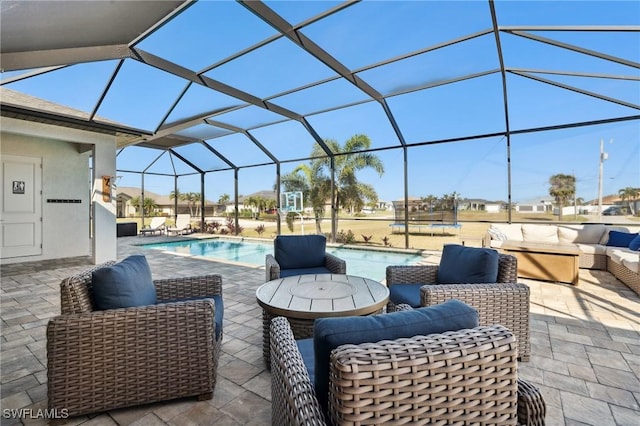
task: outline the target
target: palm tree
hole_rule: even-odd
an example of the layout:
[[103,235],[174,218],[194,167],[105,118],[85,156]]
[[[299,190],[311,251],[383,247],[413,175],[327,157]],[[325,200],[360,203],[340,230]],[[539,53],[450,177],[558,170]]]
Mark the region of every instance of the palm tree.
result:
[[[144,216],[150,216],[156,210],[157,206],[156,202],[151,198],[145,197],[142,205]],[[132,205],[136,206],[136,210],[140,210],[140,197],[133,197],[130,201]]]
[[[370,148],[371,144],[369,137],[363,134],[356,134],[347,140],[342,147],[335,139],[328,139],[324,142],[335,155],[333,159],[335,182],[335,198],[332,204],[337,207],[352,211],[365,205],[367,201],[377,200],[377,193],[373,187],[359,182],[356,175],[358,171],[368,168],[375,170],[381,177],[384,172],[383,162],[375,154],[368,152],[363,152]],[[315,210],[320,210],[320,201],[323,209],[331,189],[331,160],[317,144],[312,151],[311,174],[314,179],[311,182],[311,191],[317,190],[312,203]],[[318,219],[316,216],[317,229],[321,232]]]
[[563,220],[563,208],[567,203],[567,201],[573,198],[576,190],[576,180],[574,175],[557,174],[550,177],[549,182],[551,186],[549,189],[549,194],[554,197],[559,209],[559,220]]
[[225,194],[227,193],[223,194],[219,197],[218,202],[220,204],[222,204],[226,206],[230,201],[230,198],[229,194]]
[[640,189],[631,187],[626,187],[619,190],[618,194],[623,202],[626,200],[631,214],[635,215],[634,205],[630,201],[635,200],[640,197]]

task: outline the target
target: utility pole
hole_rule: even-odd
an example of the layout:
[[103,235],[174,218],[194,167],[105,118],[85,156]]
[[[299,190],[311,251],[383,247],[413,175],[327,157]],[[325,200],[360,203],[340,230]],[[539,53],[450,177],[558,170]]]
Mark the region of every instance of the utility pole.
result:
[[601,139],[600,144],[600,152],[599,171],[598,194],[598,214],[599,222],[603,221],[601,217],[602,211],[603,186],[603,165],[604,161],[608,158],[608,154],[604,150],[604,141],[605,140]]

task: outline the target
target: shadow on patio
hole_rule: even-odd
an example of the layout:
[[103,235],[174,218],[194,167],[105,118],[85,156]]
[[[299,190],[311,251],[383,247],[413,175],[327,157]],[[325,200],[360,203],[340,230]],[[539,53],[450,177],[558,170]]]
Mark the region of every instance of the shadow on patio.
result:
[[[580,286],[523,280],[531,289],[531,322],[532,354],[530,362],[520,363],[519,374],[541,388],[547,405],[547,424],[635,425],[640,415],[640,298],[606,271],[580,270]],[[262,323],[261,310],[255,301],[255,289],[264,282],[264,268],[239,266],[169,254],[134,246],[141,241],[138,237],[118,238],[118,255],[120,259],[132,254],[146,254],[155,279],[217,272],[222,275],[225,306],[224,338],[214,398],[209,401],[198,402],[192,398],[129,408],[68,420],[74,424],[196,424],[265,425],[271,422],[270,393],[270,374],[264,367],[262,360]],[[78,258],[69,260],[37,262],[2,266],[1,300],[2,304],[2,378],[2,425],[46,423],[41,416],[46,407],[47,390],[45,329],[48,319],[59,314],[59,283],[64,277],[91,267],[88,259]],[[156,238],[148,238],[143,242],[152,242]]]

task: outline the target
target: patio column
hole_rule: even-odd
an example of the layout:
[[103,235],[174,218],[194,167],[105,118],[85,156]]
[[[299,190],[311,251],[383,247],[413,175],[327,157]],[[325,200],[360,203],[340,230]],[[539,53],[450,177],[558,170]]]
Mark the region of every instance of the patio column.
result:
[[[94,264],[97,264],[116,259],[117,255],[116,228],[116,196],[115,192],[116,158],[116,150],[115,139],[108,141],[100,141],[93,145],[93,172],[92,213],[92,257]],[[110,178],[108,184],[103,177]]]

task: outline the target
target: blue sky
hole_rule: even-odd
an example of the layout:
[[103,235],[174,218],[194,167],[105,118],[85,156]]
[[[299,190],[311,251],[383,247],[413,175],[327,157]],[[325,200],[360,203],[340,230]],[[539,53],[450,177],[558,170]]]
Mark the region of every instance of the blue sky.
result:
[[[505,122],[501,80],[493,33],[371,69],[370,65],[492,28],[488,1],[364,1],[302,28],[302,32],[388,99],[387,103],[407,144],[426,144],[408,149],[409,194],[413,196],[440,195],[456,192],[466,197],[507,200],[507,140],[503,135],[452,143],[427,145],[432,141],[504,132]],[[137,46],[197,72],[219,63],[204,75],[304,115],[320,137],[344,142],[354,134],[368,134],[386,168],[382,178],[366,170],[359,177],[377,188],[381,200],[396,200],[404,195],[403,157],[400,142],[381,105],[344,79],[335,79],[336,73],[284,37],[228,62],[229,56],[275,35],[276,31],[242,6],[230,1],[203,1],[191,7]],[[501,41],[506,66],[522,73],[509,73],[506,80],[511,131],[639,114],[640,97],[639,68],[501,32]],[[213,120],[244,128],[281,161],[283,174],[301,163],[293,160],[307,156],[315,143],[302,124],[199,85],[191,85],[173,111],[171,106],[185,88],[185,80],[130,59],[123,64],[97,115],[153,132],[168,113],[168,122],[219,109],[244,106],[238,110],[213,116]],[[559,173],[576,175],[579,198],[597,199],[600,141],[604,139],[608,158],[604,164],[603,191],[607,195],[627,186],[640,187],[640,124],[637,120],[602,125],[511,135],[512,200],[522,202],[548,197],[549,176]],[[633,1],[496,1],[496,13],[500,26],[640,26],[640,3]],[[84,111],[92,111],[117,64],[117,60],[75,65],[5,86]],[[531,34],[640,63],[640,32],[553,31],[529,30]],[[234,164],[243,167],[272,161],[243,134],[231,134],[222,128],[201,124],[180,133],[204,140]],[[294,25],[335,6],[339,2],[270,1],[266,4]],[[276,167],[270,165],[240,169],[239,192],[244,195],[273,187]],[[143,170],[161,153],[129,148],[118,156],[119,170]],[[206,175],[206,199],[215,200],[224,192],[233,196],[234,176],[230,170]],[[202,146],[185,146],[175,150],[205,170],[226,169],[225,162],[210,155]],[[145,189],[165,195],[173,189],[173,177],[145,176]],[[199,175],[179,177],[180,191],[199,191]],[[171,162],[165,154],[147,171],[164,173],[171,170]],[[134,174],[122,173],[118,186],[140,186],[140,177]],[[487,75],[421,90],[414,89],[476,73]],[[326,79],[325,83],[294,93],[281,93]],[[600,98],[559,88],[560,84],[597,94]],[[178,159],[174,164],[179,174],[190,172]],[[325,110],[340,105],[347,107],[332,111]],[[633,78],[602,78],[597,75]],[[3,73],[3,79],[17,73]]]

